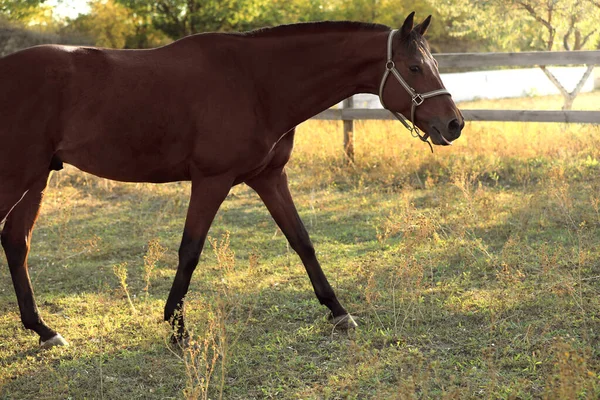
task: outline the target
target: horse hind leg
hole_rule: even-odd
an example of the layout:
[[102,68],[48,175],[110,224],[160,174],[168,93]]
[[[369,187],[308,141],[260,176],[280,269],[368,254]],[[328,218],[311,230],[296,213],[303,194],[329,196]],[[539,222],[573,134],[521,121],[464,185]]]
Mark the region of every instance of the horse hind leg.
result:
[[[4,191],[0,190],[0,226],[4,223],[7,217],[10,213],[26,196],[29,190],[25,190],[23,187],[20,189],[6,189],[6,187],[11,188],[11,185],[5,183],[0,175],[0,182],[4,183],[3,187]],[[55,155],[51,159],[48,172],[41,174],[40,182],[43,182],[43,188],[45,188],[50,171],[59,171],[63,169],[63,163],[61,159]],[[35,177],[34,180],[34,186],[39,184]]]
[[18,195],[11,194],[3,196],[0,192],[0,226],[5,222],[7,217],[20,201],[24,198],[27,193],[27,191]]
[[27,259],[30,247],[30,242],[34,224],[38,216],[40,207],[47,181],[48,173],[37,181],[7,213],[5,224],[0,236],[2,245],[5,251],[20,311],[22,322],[25,328],[35,331],[40,337],[40,343],[42,347],[51,347],[55,345],[67,345],[66,341],[55,331],[48,327],[39,314],[34,297],[33,290],[28,272]]

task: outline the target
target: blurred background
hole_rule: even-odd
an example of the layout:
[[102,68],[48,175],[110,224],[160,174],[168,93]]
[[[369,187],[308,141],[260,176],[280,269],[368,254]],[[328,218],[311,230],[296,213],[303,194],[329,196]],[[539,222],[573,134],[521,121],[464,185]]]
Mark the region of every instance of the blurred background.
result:
[[116,48],[147,48],[162,45],[187,35],[209,31],[244,31],[267,26],[317,20],[356,20],[386,24],[398,28],[409,12],[416,11],[418,20],[433,14],[434,20],[428,35],[433,52],[461,52],[600,49],[600,32],[596,22],[600,20],[600,0],[489,0],[427,0],[416,2],[409,0],[161,0],[0,0],[0,53],[4,55],[24,47],[44,43],[84,44]]
[[[263,27],[300,22],[327,20],[355,20],[385,24],[397,29],[410,11],[417,11],[417,21],[431,14],[435,19],[427,35],[433,53],[478,52],[500,52],[578,50],[600,49],[600,30],[596,23],[600,18],[600,0],[493,0],[489,1],[467,0],[427,0],[416,3],[406,0],[160,0],[0,0],[0,56],[37,44],[54,43],[133,49],[157,47],[194,33],[213,31],[245,31]],[[457,101],[464,101],[559,94],[560,90],[537,68],[515,70],[489,71],[443,71],[442,79]],[[568,91],[575,89],[586,67],[555,68],[552,72]],[[358,95],[354,106],[362,108],[381,108],[378,97],[370,95]],[[594,72],[579,91],[589,92],[600,86],[600,73]]]
[[[305,270],[256,194],[246,185],[235,186],[216,217],[187,298],[186,316],[194,345],[177,354],[166,345],[170,331],[162,322],[164,301],[173,281],[191,184],[180,182],[160,185],[116,182],[86,174],[68,165],[50,180],[28,261],[43,317],[74,345],[38,353],[37,335],[24,333],[4,256],[0,256],[0,399],[393,399],[600,399],[600,124],[469,121],[456,145],[435,148],[435,153],[409,135],[397,121],[360,120],[353,125],[354,157],[350,164],[345,148],[346,121],[310,120],[297,127],[294,154],[286,168],[295,200],[332,286],[360,324],[355,333],[335,334],[327,320],[327,310],[316,301]],[[117,48],[152,48],[201,31],[242,31],[267,26],[313,20],[359,20],[399,27],[408,13],[416,10],[418,20],[434,15],[428,36],[433,53],[596,50],[600,44],[600,0],[116,0],[0,0],[0,54],[43,43],[81,44]],[[589,85],[554,96],[532,84],[540,82],[559,92],[540,68],[491,70],[478,66],[476,71],[445,70],[442,79],[462,109],[555,110],[572,104],[574,111],[599,110],[600,92]],[[588,69],[578,66],[552,72],[569,91]],[[357,98],[354,107],[369,107],[369,98]],[[484,100],[484,95],[504,98]]]

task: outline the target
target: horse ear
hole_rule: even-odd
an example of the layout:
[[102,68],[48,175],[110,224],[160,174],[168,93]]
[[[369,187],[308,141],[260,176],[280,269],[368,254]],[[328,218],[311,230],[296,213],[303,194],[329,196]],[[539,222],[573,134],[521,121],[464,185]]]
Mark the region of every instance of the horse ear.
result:
[[431,20],[431,15],[429,15],[422,23],[418,24],[415,28],[416,31],[420,33],[421,36],[424,36],[430,24]]
[[413,28],[415,11],[411,12],[413,13],[410,13],[404,22],[401,29],[401,37],[403,38],[408,37]]

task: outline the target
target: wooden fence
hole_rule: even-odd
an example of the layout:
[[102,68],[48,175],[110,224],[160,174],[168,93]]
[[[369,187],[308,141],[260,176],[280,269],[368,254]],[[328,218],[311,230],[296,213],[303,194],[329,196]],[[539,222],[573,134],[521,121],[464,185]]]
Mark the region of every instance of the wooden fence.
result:
[[[438,62],[440,71],[455,70],[475,70],[490,67],[510,66],[515,67],[557,65],[600,65],[600,51],[561,51],[557,52],[531,52],[509,53],[467,53],[439,54],[433,55]],[[600,124],[600,111],[584,111],[562,110],[543,111],[539,110],[481,110],[471,109],[462,111],[466,121],[504,121],[537,122],[586,123]],[[329,120],[342,120],[344,124],[344,150],[349,160],[354,160],[354,150],[353,137],[354,131],[353,120],[393,120],[396,118],[386,109],[361,109],[353,108],[352,98],[345,100],[341,109],[329,109],[313,117],[314,119]]]

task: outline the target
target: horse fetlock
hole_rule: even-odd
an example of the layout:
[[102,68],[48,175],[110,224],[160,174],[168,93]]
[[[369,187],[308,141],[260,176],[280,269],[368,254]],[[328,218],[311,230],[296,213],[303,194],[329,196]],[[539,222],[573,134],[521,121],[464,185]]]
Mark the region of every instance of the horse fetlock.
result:
[[174,330],[170,338],[170,340],[171,344],[178,347],[182,349],[188,348],[190,343],[190,336],[186,329],[182,332],[179,332]]
[[331,322],[336,330],[347,330],[356,328],[358,325],[354,319],[350,314],[343,314],[345,315],[340,315],[331,319]]
[[317,293],[317,298],[320,303],[330,309],[333,315],[343,315],[348,313],[343,306],[339,302],[332,289],[325,294],[321,292]]

